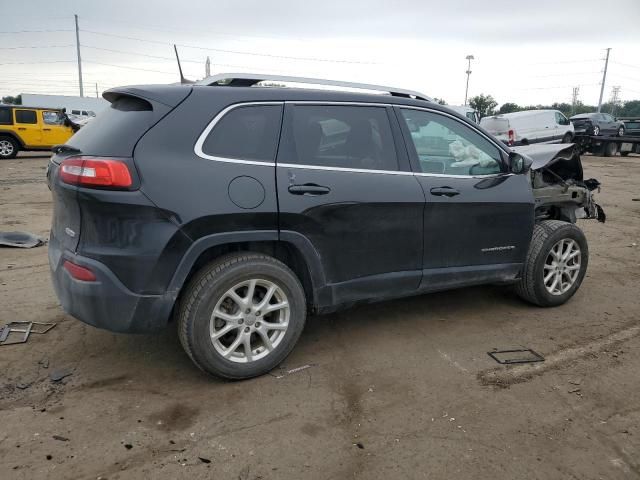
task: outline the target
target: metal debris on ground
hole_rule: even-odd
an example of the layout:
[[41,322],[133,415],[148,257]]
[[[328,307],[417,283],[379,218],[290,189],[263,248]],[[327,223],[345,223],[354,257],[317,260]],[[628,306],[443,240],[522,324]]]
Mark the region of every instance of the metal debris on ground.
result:
[[278,374],[272,372],[269,374],[277,379],[280,379],[292,374],[305,370],[314,366],[316,365],[312,364],[308,364],[300,367],[294,368]]
[[541,362],[545,360],[540,354],[530,349],[514,349],[510,350],[496,350],[486,353],[499,364],[511,364],[528,363]]
[[17,232],[0,232],[0,246],[23,248],[32,248],[46,244],[46,240],[33,234],[26,232]]
[[0,327],[0,346],[7,345],[26,343],[31,334],[45,334],[57,325],[54,323],[31,322],[23,321],[18,321],[16,322],[11,322]]
[[63,379],[73,374],[73,373],[70,369],[66,368],[60,368],[62,369],[57,369],[50,372],[49,377],[51,381],[55,382],[59,382]]

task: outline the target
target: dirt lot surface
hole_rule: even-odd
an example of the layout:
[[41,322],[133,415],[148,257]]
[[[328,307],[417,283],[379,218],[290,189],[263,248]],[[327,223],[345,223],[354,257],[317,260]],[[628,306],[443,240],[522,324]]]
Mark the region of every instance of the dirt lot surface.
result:
[[[207,377],[193,366],[180,347],[174,326],[155,336],[118,335],[87,326],[66,315],[58,305],[49,280],[46,246],[27,250],[0,248],[0,325],[10,321],[58,322],[46,335],[33,335],[25,345],[0,346],[0,479],[128,478],[301,479],[414,479],[618,479],[640,477],[640,157],[614,158],[584,157],[586,176],[600,179],[603,191],[597,197],[608,215],[607,224],[580,220],[590,243],[590,269],[580,291],[566,306],[541,310],[522,303],[505,287],[472,288],[361,307],[311,320],[283,371],[245,382],[226,382]],[[51,211],[50,194],[43,180],[47,159],[34,157],[0,162],[0,228],[47,235]],[[546,356],[546,361],[532,366],[499,366],[486,354],[487,350],[528,347]],[[72,374],[55,384],[48,374],[66,368]],[[276,379],[280,373],[306,365],[313,366]]]

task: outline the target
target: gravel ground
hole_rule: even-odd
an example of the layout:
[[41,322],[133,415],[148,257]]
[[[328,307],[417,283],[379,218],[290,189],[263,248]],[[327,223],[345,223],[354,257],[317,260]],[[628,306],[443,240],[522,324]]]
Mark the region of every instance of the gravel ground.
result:
[[[608,215],[607,223],[580,221],[590,243],[591,256],[587,278],[571,302],[555,309],[539,309],[523,303],[505,286],[471,288],[360,307],[327,316],[311,318],[299,344],[281,371],[245,382],[226,382],[208,377],[195,368],[181,350],[174,326],[153,336],[119,335],[89,327],[66,315],[58,305],[49,280],[46,246],[27,250],[0,248],[0,324],[12,321],[58,322],[46,335],[32,335],[27,344],[0,347],[0,479],[120,478],[313,479],[388,479],[392,478],[467,479],[617,479],[640,478],[640,214],[640,157],[583,157],[587,177],[596,177],[603,183],[598,199]],[[0,228],[47,235],[51,211],[50,194],[43,180],[47,158],[31,155],[0,163]],[[485,352],[509,347],[533,349],[547,358],[537,365],[500,367]],[[48,375],[63,368],[72,374],[56,383]],[[277,378],[282,373],[307,365],[311,367]]]

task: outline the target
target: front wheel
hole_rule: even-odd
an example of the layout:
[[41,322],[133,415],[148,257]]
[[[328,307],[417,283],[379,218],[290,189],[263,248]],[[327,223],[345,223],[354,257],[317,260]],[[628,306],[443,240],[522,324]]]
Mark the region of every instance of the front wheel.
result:
[[291,351],[301,335],[306,319],[306,303],[303,289],[298,278],[286,265],[269,256],[253,253],[227,255],[204,267],[189,284],[181,299],[178,314],[178,328],[182,346],[195,364],[204,371],[217,376],[230,379],[245,379],[265,374],[281,363]]
[[562,139],[561,143],[565,144],[567,143],[571,143],[571,142],[573,138],[571,133],[567,132],[562,138]]
[[548,307],[557,306],[565,303],[573,296],[580,286],[586,273],[589,255],[587,242],[583,233],[576,225],[566,222],[554,220],[540,222],[535,225],[532,239],[519,282],[516,286],[516,293],[525,300],[542,307]]

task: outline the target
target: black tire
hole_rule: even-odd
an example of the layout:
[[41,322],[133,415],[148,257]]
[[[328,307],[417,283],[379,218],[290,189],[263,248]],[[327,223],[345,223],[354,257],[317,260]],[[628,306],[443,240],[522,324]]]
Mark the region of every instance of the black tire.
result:
[[0,159],[10,159],[15,158],[19,150],[19,145],[17,141],[13,138],[9,136],[0,136]]
[[617,143],[616,143],[612,141],[606,143],[604,147],[604,156],[607,157],[612,157],[616,155],[618,148],[618,147]]
[[[269,256],[255,253],[242,253],[224,256],[210,263],[201,269],[189,283],[181,297],[178,310],[178,328],[180,341],[184,349],[196,366],[206,372],[219,377],[236,380],[249,378],[265,374],[280,364],[289,354],[297,342],[304,328],[306,317],[306,301],[303,288],[298,278],[285,264]],[[277,285],[283,292],[289,304],[289,322],[281,340],[272,351],[262,358],[247,363],[237,363],[225,358],[216,349],[210,335],[210,327],[211,315],[218,301],[224,297],[226,292],[239,283],[253,278],[264,279]],[[255,328],[260,325],[256,321]]]
[[561,143],[565,144],[566,143],[571,143],[573,139],[573,137],[571,133],[567,132],[562,138],[562,139]]
[[600,127],[597,125],[594,126],[593,135],[595,136],[599,136],[600,134]]
[[617,132],[617,136],[622,137],[624,136],[625,130],[624,126],[620,126]]
[[[582,231],[575,224],[554,220],[540,222],[535,225],[532,238],[519,282],[516,285],[516,293],[523,299],[529,302],[542,307],[551,307],[561,305],[568,301],[575,293],[581,285],[587,270],[589,254],[587,241]],[[544,267],[553,247],[562,239],[571,239],[577,243],[580,249],[580,268],[573,284],[567,291],[561,294],[551,294],[544,285]]]
[[624,157],[628,156],[630,152],[620,152],[620,155]]

